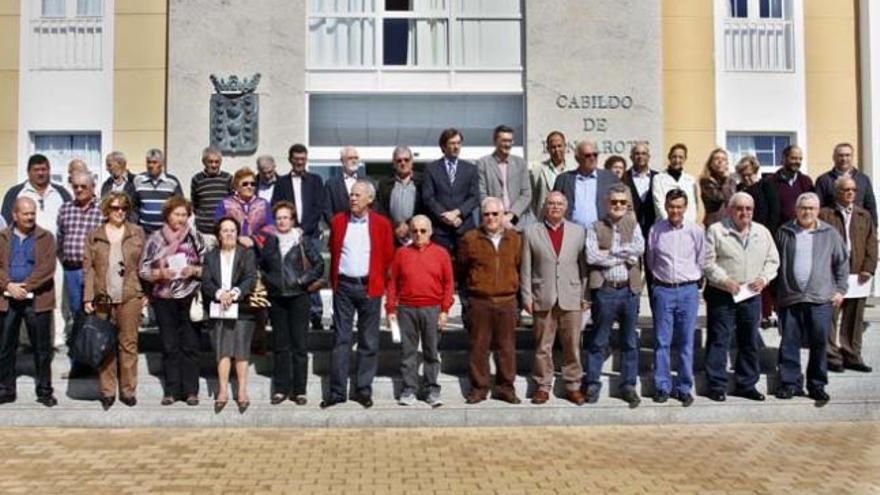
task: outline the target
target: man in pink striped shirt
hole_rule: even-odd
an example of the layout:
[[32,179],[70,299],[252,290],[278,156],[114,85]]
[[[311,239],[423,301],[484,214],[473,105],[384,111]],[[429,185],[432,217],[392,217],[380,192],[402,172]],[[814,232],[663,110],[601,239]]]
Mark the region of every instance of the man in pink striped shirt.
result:
[[427,386],[426,402],[434,408],[442,405],[438,380],[440,365],[438,349],[439,331],[445,327],[449,310],[453,302],[453,288],[454,282],[451,258],[445,249],[431,242],[432,224],[425,215],[416,215],[410,222],[410,231],[412,243],[397,250],[391,266],[391,279],[387,287],[386,304],[389,325],[399,324],[402,343],[402,361],[401,370],[404,386],[398,401],[402,406],[415,404],[418,387],[418,345],[421,338],[424,370],[424,380]]

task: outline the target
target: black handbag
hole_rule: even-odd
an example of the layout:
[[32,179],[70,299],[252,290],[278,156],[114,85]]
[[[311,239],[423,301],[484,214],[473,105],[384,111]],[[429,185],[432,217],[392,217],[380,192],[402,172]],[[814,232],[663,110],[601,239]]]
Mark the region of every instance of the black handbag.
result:
[[117,329],[113,323],[94,315],[82,315],[74,325],[69,354],[76,361],[92,368],[98,368],[110,352],[116,352],[118,343]]

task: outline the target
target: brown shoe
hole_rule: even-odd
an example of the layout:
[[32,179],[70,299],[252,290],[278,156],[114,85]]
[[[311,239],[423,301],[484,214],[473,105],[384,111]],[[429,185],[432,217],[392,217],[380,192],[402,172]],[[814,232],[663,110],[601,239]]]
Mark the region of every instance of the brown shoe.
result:
[[521,403],[521,400],[514,394],[516,393],[493,393],[492,396],[493,399],[509,403],[510,404],[516,405]]
[[571,390],[566,392],[566,396],[567,400],[568,400],[576,405],[581,406],[586,402],[585,398],[583,394],[580,390]]
[[542,404],[546,403],[549,399],[549,393],[544,390],[538,390],[533,393],[531,400],[531,404]]
[[485,400],[487,398],[483,395],[478,393],[471,393],[467,395],[466,399],[466,403],[469,404],[476,404],[481,402]]

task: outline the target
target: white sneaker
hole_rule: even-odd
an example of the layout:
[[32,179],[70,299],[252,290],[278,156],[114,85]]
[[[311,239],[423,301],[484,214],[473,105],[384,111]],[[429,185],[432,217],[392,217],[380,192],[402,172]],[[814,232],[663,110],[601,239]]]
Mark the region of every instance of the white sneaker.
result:
[[430,394],[426,400],[427,404],[431,406],[432,408],[436,408],[442,406],[443,404],[442,400],[440,398],[439,394],[432,394],[434,393]]
[[398,404],[404,406],[410,406],[414,405],[416,401],[416,397],[414,393],[409,391],[403,392],[398,400]]

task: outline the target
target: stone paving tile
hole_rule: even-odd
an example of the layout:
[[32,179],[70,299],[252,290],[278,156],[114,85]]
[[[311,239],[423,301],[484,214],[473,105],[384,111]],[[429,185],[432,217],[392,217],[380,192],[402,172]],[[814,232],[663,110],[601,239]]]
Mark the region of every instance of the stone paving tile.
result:
[[244,494],[471,494],[673,493],[682,494],[880,494],[880,423],[826,423],[818,424],[773,424],[575,427],[391,429],[58,429],[0,429],[0,493],[51,494]]

